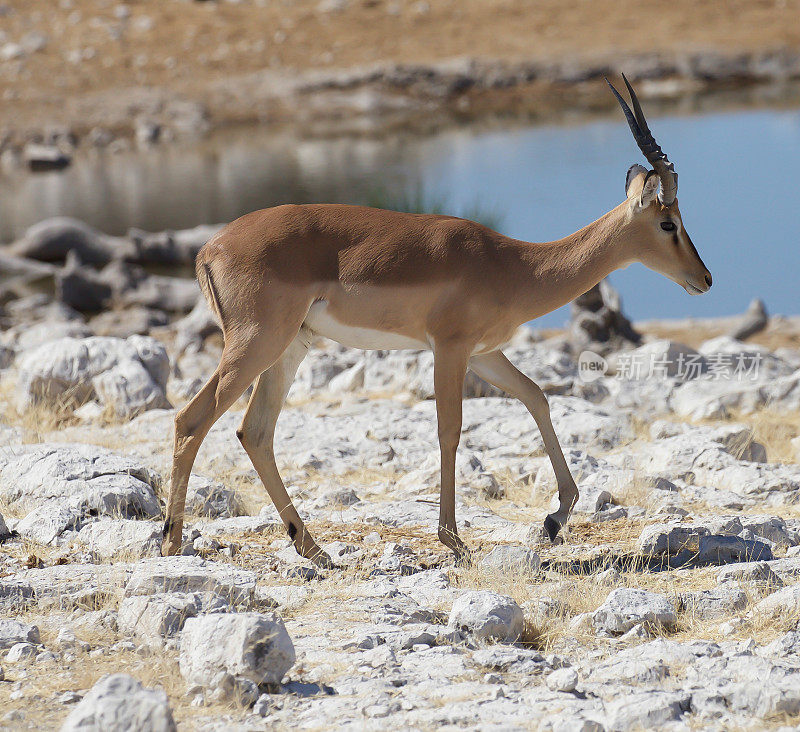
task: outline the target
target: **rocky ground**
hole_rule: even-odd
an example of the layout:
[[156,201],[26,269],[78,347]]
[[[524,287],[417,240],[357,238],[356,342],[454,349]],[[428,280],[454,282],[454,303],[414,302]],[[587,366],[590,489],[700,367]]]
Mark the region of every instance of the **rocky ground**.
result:
[[625,70],[647,96],[674,96],[710,86],[777,82],[772,104],[787,100],[785,81],[800,78],[800,5],[797,0],[766,2],[676,0],[646,4],[632,0],[595,0],[591,2],[500,0],[228,0],[201,2],[186,0],[4,0],[0,6],[0,146],[4,164],[49,167],[67,164],[76,146],[122,148],[200,134],[211,127],[240,122],[291,123],[295,130],[355,129],[367,133],[394,124],[431,123],[438,113],[457,118],[488,112],[523,112],[541,117],[566,108],[612,107],[613,101],[602,83],[602,76]]
[[[800,723],[800,350],[800,320],[775,318],[747,342],[724,335],[740,322],[640,324],[642,343],[592,343],[610,323],[613,297],[575,318],[571,331],[550,335],[522,329],[505,352],[549,394],[555,428],[582,493],[562,543],[551,547],[539,532],[556,486],[538,432],[524,408],[471,377],[465,386],[464,424],[458,464],[458,521],[475,555],[472,567],[458,567],[436,539],[438,457],[430,353],[363,353],[320,342],[301,368],[278,426],[277,455],[282,474],[307,524],[338,567],[322,571],[297,557],[235,435],[244,402],[215,424],[200,453],[190,487],[183,557],[158,557],[175,409],[193,395],[216,364],[221,344],[207,313],[186,290],[183,300],[147,300],[146,293],[179,291],[146,273],[125,288],[107,261],[102,270],[33,260],[63,258],[58,236],[29,236],[14,248],[19,275],[5,284],[0,342],[0,532],[5,540],[0,549],[0,725],[10,728],[108,729],[121,716],[137,729],[445,729],[455,728],[584,730],[797,728]],[[76,309],[101,274],[121,309],[89,318]],[[180,249],[105,239],[89,247],[80,252],[125,251],[129,257]],[[588,372],[579,353],[591,345],[603,369]],[[26,288],[55,277],[56,290],[32,295]]]

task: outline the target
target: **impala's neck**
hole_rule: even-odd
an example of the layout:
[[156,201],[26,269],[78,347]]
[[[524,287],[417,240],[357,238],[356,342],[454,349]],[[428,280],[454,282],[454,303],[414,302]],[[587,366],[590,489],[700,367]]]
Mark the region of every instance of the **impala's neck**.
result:
[[624,203],[596,221],[563,239],[551,242],[524,244],[522,257],[526,265],[524,291],[520,301],[526,302],[532,320],[571,301],[591,288],[613,271],[627,265],[632,261],[631,248],[628,244],[629,225],[628,204]]

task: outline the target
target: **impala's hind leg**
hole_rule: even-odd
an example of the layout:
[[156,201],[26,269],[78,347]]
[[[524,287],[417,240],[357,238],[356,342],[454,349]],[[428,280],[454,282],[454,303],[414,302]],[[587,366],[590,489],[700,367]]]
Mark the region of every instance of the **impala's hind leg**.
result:
[[267,333],[255,326],[226,334],[222,358],[214,374],[201,390],[175,417],[175,437],[170,489],[163,534],[162,554],[166,556],[178,553],[181,547],[186,490],[192,467],[201,443],[216,420],[227,411],[261,372],[279,358],[298,330],[301,321],[278,332]]
[[308,352],[308,342],[302,330],[278,360],[267,370],[259,376],[237,435],[248,454],[277,510],[298,553],[321,566],[328,567],[332,566],[331,560],[317,545],[306,529],[286,490],[276,465],[274,450],[274,438],[275,426],[286,397],[299,365]]
[[550,540],[554,541],[559,531],[566,523],[579,495],[577,487],[567,465],[551,422],[548,402],[542,391],[533,381],[519,371],[501,352],[497,351],[492,353],[471,357],[470,368],[482,378],[520,400],[526,407],[536,422],[542,436],[545,448],[554,470],[558,486],[559,502],[559,509],[545,518],[544,527]]

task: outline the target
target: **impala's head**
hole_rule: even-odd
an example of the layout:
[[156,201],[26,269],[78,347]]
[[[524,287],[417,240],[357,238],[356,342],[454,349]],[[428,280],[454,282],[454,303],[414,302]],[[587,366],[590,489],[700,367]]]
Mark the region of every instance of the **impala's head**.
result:
[[633,111],[613,86],[608,83],[622,108],[634,137],[643,154],[653,167],[649,170],[641,165],[634,165],[629,169],[626,179],[626,191],[632,237],[635,241],[635,258],[649,268],[662,274],[682,286],[689,294],[696,295],[706,292],[711,287],[712,277],[699,255],[683,225],[677,199],[677,174],[651,133],[634,90],[623,74],[623,78],[631,97]]

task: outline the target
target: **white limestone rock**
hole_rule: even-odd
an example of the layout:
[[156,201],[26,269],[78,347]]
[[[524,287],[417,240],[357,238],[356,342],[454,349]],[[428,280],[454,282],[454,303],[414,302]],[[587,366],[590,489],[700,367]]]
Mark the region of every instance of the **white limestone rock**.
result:
[[156,518],[161,516],[161,508],[154,491],[156,480],[150,471],[138,462],[92,445],[46,444],[24,446],[8,452],[0,452],[0,498],[15,510],[29,512],[38,508],[44,503],[54,501],[92,515],[131,518]]
[[162,529],[160,525],[153,522],[119,519],[103,519],[84,526],[80,531],[77,538],[103,559],[123,558],[128,559],[137,559],[159,555],[162,536]]
[[607,729],[613,732],[624,732],[628,730],[651,729],[659,729],[672,722],[680,719],[684,712],[688,710],[691,697],[687,694],[659,691],[644,691],[624,694],[614,699],[607,704]]
[[117,617],[117,625],[121,633],[137,637],[143,640],[147,645],[158,648],[163,647],[164,641],[177,635],[182,629],[187,619],[196,616],[202,612],[223,612],[229,607],[223,599],[210,593],[160,593],[152,595],[141,595],[125,598],[120,605]]
[[524,618],[522,610],[513,599],[490,591],[470,591],[457,598],[454,602],[449,617],[448,628],[465,631],[480,640],[497,640],[507,642],[515,642],[523,632]]
[[254,613],[220,614],[215,613],[187,619],[181,637],[180,670],[187,682],[210,687],[221,673],[250,680],[256,684],[269,683],[278,684],[295,662],[295,650],[281,618],[275,613],[264,614]]
[[640,553],[647,556],[675,555],[683,551],[698,552],[700,537],[710,534],[708,528],[691,524],[668,524],[652,524],[644,527],[637,542],[637,548]]
[[693,614],[704,619],[708,619],[726,617],[742,611],[747,607],[748,601],[746,593],[739,589],[727,587],[722,587],[714,589],[683,593],[679,593],[678,600],[679,608],[684,612]]
[[215,519],[230,518],[244,515],[244,508],[235,491],[229,489],[220,483],[196,474],[192,474],[188,482],[186,501],[186,512],[192,515]]
[[202,592],[210,592],[219,596],[234,605],[247,605],[252,603],[256,584],[256,576],[252,572],[236,568],[229,565],[207,561],[196,557],[178,556],[176,557],[160,557],[142,560],[134,565],[132,573],[125,587],[125,596],[144,595],[175,592],[185,593]]
[[754,616],[762,615],[783,616],[790,616],[800,612],[800,584],[792,584],[774,592],[757,603],[752,610]]
[[0,618],[0,650],[8,649],[19,643],[25,643],[38,644],[40,641],[40,635],[38,626],[11,618]]
[[169,359],[163,345],[149,337],[136,335],[125,339],[98,336],[80,339],[68,337],[45,343],[22,354],[16,362],[19,374],[18,400],[22,410],[41,402],[55,407],[64,402],[81,404],[96,399],[122,417],[129,417],[146,410],[170,407],[165,395],[167,379],[169,374]]
[[176,727],[166,694],[163,689],[150,689],[145,687],[137,680],[126,674],[115,674],[101,678],[77,705],[69,715],[61,728],[61,732],[174,732]]
[[612,591],[601,606],[592,613],[591,620],[595,631],[613,635],[619,635],[627,632],[636,626],[644,624],[669,628],[677,622],[676,610],[670,601],[664,596],[640,589],[626,588],[619,588]]
[[66,505],[59,505],[54,502],[49,502],[35,509],[29,513],[21,520],[17,522],[15,529],[20,536],[35,542],[46,545],[53,544],[66,530],[75,528],[80,521],[81,516],[80,512]]
[[125,585],[129,572],[128,565],[120,563],[115,565],[107,564],[66,564],[25,570],[14,575],[12,579],[26,592],[30,592],[38,607],[42,611],[57,608],[65,609],[95,607],[105,602]]
[[716,575],[717,581],[721,584],[736,582],[749,583],[761,587],[776,589],[783,587],[783,581],[772,569],[766,561],[762,562],[749,562],[735,563],[724,566]]
[[579,678],[577,673],[572,667],[565,667],[551,672],[546,678],[546,685],[551,691],[567,693],[571,693],[576,689]]

